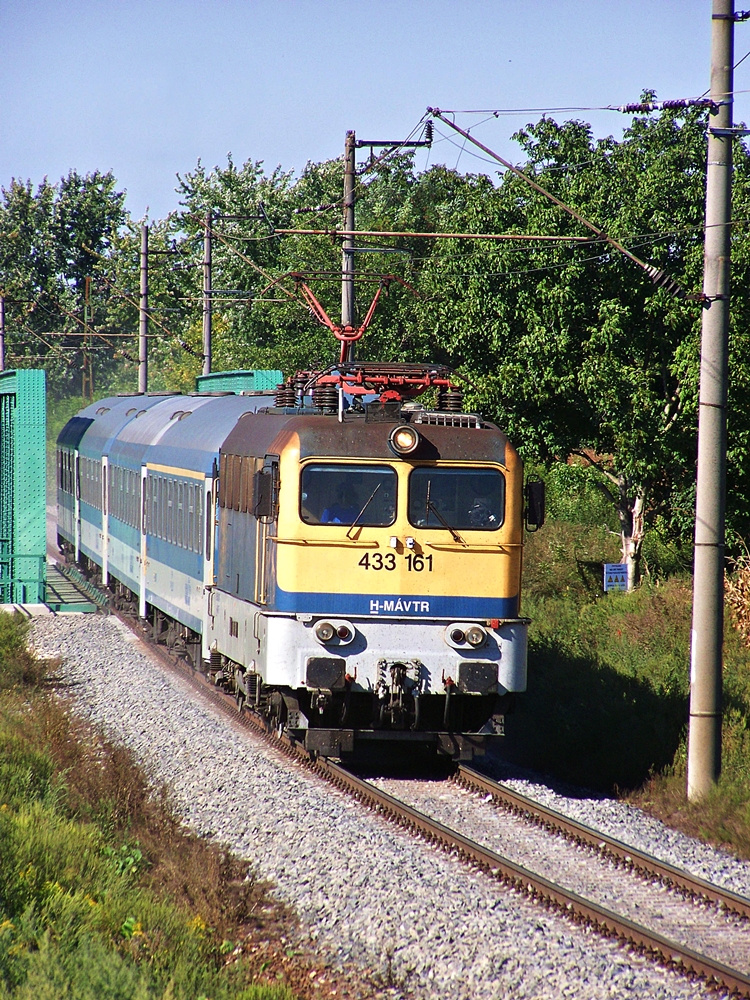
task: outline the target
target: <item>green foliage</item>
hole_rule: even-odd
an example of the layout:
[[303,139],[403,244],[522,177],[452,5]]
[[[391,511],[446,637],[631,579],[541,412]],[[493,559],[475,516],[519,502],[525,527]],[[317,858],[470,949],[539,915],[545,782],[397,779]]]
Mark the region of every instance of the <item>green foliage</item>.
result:
[[45,801],[52,790],[53,765],[48,756],[29,746],[27,742],[14,734],[0,732],[0,806],[18,808],[21,804],[37,800]]
[[[358,254],[358,311],[362,316],[377,285],[366,281],[389,270],[411,284],[417,296],[394,284],[357,351],[361,359],[435,361],[461,369],[479,389],[468,393],[467,404],[497,419],[528,459],[550,461],[584,453],[600,468],[597,490],[614,507],[627,534],[634,505],[644,500],[646,520],[674,538],[689,539],[701,312],[695,303],[655,290],[642,270],[606,245],[427,240],[405,237],[387,242],[399,254],[378,254],[376,240],[361,240],[375,252]],[[214,285],[253,296],[253,305],[214,299],[216,367],[280,367],[287,371],[333,362],[339,345],[309,314],[287,273],[303,271],[330,317],[338,318],[340,251],[338,243],[310,235],[273,236],[265,220],[280,228],[324,228],[338,224],[342,191],[341,161],[309,165],[298,179],[250,160],[239,168],[230,157],[226,166],[207,170],[202,164],[180,179],[183,207],[169,219],[158,237],[175,247],[184,269],[162,275],[157,300],[171,308],[184,301],[184,315],[167,321],[196,352],[200,350],[198,303],[201,277],[199,263],[206,210],[221,216],[214,228]],[[594,140],[587,124],[543,119],[517,133],[529,172],[551,192],[693,292],[701,285],[706,112],[685,109],[634,119],[622,138]],[[359,229],[582,235],[581,225],[514,175],[461,175],[440,165],[416,174],[410,156],[397,155],[358,176],[357,224]],[[730,476],[742,489],[730,491],[730,523],[737,528],[749,523],[750,416],[744,371],[745,303],[733,305],[733,374]],[[175,339],[154,343],[158,375],[167,387],[187,384],[184,369],[198,370],[190,356],[175,354]],[[737,144],[735,204],[739,213],[750,195],[750,161],[743,145]],[[735,258],[740,284],[750,261],[739,229]],[[236,219],[256,215],[262,201],[265,217]]]
[[557,462],[547,466],[529,466],[526,470],[526,479],[540,478],[545,482],[547,515],[550,519],[591,526],[598,525],[617,530],[616,516],[610,500],[601,489],[601,476],[593,467],[582,464],[570,464]]
[[105,856],[109,858],[116,872],[121,875],[137,875],[147,867],[147,861],[144,857],[143,853],[138,846],[125,843],[117,850],[109,846],[104,849]]
[[[497,420],[526,459],[548,463],[582,455],[599,470],[596,488],[616,512],[618,529],[641,545],[640,515],[666,539],[689,544],[692,532],[701,307],[654,288],[643,270],[607,244],[418,239],[407,236],[385,240],[362,238],[357,260],[357,310],[361,319],[383,274],[391,272],[410,285],[392,284],[356,354],[362,360],[446,362],[470,378],[466,404]],[[202,366],[202,255],[206,212],[212,212],[214,368],[309,369],[336,361],[340,345],[311,315],[291,275],[302,272],[332,320],[339,318],[341,249],[337,239],[305,234],[278,235],[273,229],[333,229],[341,222],[342,161],[308,164],[299,176],[251,159],[240,166],[229,156],[225,165],[209,169],[200,162],[179,179],[180,208],[149,227],[150,389],[189,389]],[[79,362],[64,365],[57,347],[80,346],[83,287],[91,276],[95,327],[110,341],[97,340],[96,390],[124,391],[136,388],[135,338],[138,326],[140,228],[129,220],[112,174],[70,174],[55,185],[12,182],[0,202],[0,267],[12,305],[8,317],[10,348],[28,360],[42,353],[55,395],[80,380]],[[693,107],[634,118],[621,139],[595,139],[587,123],[544,118],[518,131],[524,169],[558,198],[655,267],[663,269],[691,293],[701,287],[707,111]],[[396,154],[373,166],[360,165],[357,178],[357,225],[359,229],[576,236],[588,230],[510,171],[495,177],[465,174],[438,165],[417,173],[410,155]],[[728,526],[737,535],[750,532],[750,306],[746,296],[734,295],[731,322]],[[750,155],[740,140],[735,144],[734,213],[739,220],[750,210]],[[750,241],[741,225],[733,233],[733,284],[740,289],[750,281]],[[69,335],[52,350],[39,339],[47,330]],[[586,501],[597,524],[601,505]]]
[[[52,394],[66,394],[81,385],[80,348],[85,319],[101,330],[107,290],[93,281],[88,291],[92,315],[84,318],[86,279],[95,276],[97,262],[108,257],[116,249],[117,231],[126,222],[125,193],[116,191],[116,182],[112,172],[81,175],[73,169],[55,185],[45,179],[34,192],[31,183],[14,179],[0,194],[0,289],[8,300],[6,316],[8,364],[17,367],[45,367]],[[113,349],[100,339],[92,343],[96,369],[101,375],[112,369]]]
[[653,772],[671,765],[683,734],[687,708],[690,595],[688,582],[676,576],[657,585],[647,584],[630,594],[602,594],[602,562],[611,561],[605,530],[553,521],[528,541],[525,559],[524,613],[531,617],[528,693],[521,700],[521,711],[513,724],[529,762],[568,780],[603,789],[637,787]]
[[46,664],[37,661],[27,650],[26,639],[28,632],[28,622],[19,615],[11,615],[0,611],[0,691],[26,686],[36,686],[46,674]]

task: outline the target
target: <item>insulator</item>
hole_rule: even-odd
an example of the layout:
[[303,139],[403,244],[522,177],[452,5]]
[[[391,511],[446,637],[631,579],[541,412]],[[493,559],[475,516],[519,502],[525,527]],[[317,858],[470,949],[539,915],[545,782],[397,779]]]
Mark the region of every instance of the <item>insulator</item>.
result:
[[434,127],[432,119],[428,119],[425,124],[424,133],[424,141],[428,143],[428,144],[432,144],[433,140]]
[[463,393],[459,388],[452,386],[447,387],[441,387],[438,392],[437,405],[438,410],[444,412],[461,412],[463,407]]
[[307,377],[298,375],[294,380],[294,388],[298,406],[303,406],[306,386],[308,381]]
[[288,382],[278,384],[276,388],[275,399],[276,406],[281,407],[295,407],[295,391],[293,383]]
[[338,406],[338,394],[335,386],[331,385],[324,385],[320,386],[315,386],[312,391],[313,405],[324,412],[337,412]]
[[712,108],[715,106],[713,101],[708,98],[699,98],[697,99],[674,99],[662,101],[654,101],[626,104],[617,108],[620,112],[627,113],[652,112],[662,110],[678,110],[693,107],[705,107]]
[[686,294],[684,290],[674,278],[664,271],[652,266],[648,266],[646,270],[653,283],[658,287],[663,288],[678,299],[684,299]]

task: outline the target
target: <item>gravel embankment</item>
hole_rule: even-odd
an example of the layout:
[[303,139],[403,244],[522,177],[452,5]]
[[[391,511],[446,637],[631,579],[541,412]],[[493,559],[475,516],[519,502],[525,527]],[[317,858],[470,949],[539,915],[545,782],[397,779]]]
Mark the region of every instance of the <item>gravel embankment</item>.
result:
[[[334,965],[378,969],[387,986],[382,996],[440,1000],[498,1000],[511,996],[516,1000],[636,998],[655,1000],[696,1000],[717,995],[628,952],[470,871],[447,855],[402,833],[280,756],[254,736],[231,726],[219,712],[196,699],[192,689],[175,676],[159,671],[146,650],[116,619],[97,616],[62,616],[36,619],[31,638],[39,655],[59,656],[79,713],[105,726],[110,735],[131,747],[156,781],[168,783],[187,823],[253,861],[259,876],[273,881],[281,898],[295,907],[312,942]],[[553,794],[554,805],[584,822],[597,820],[622,839],[635,838],[651,852],[674,858],[690,845],[691,857],[704,877],[725,877],[733,888],[750,885],[747,869],[713,852],[665,829],[632,809],[599,800],[577,800],[569,807],[552,793],[539,788],[538,795]]]

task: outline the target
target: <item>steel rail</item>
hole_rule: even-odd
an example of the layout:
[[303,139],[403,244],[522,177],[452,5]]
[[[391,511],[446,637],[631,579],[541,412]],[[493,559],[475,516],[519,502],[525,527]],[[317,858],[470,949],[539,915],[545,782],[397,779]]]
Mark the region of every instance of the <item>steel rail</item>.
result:
[[[249,711],[238,712],[232,695],[224,692],[177,654],[154,642],[145,628],[120,612],[114,612],[128,627],[137,634],[170,670],[188,682],[193,688],[241,727],[251,729],[267,738],[270,745],[301,765],[357,799],[377,814],[416,835],[511,888],[579,923],[584,923],[598,933],[613,938],[689,976],[697,976],[712,987],[719,986],[736,996],[750,998],[750,977],[687,947],[662,936],[521,866],[422,813],[326,758],[312,758],[296,740],[271,728],[263,718]],[[539,811],[536,803],[529,803],[530,809],[519,802],[519,810],[526,814]]]
[[555,810],[525,796],[465,765],[460,765],[453,779],[457,784],[469,790],[491,795],[495,805],[527,820],[589,848],[615,862],[649,877],[656,878],[666,886],[680,891],[692,897],[713,903],[740,917],[750,918],[750,899],[728,889],[717,886],[698,876],[693,875],[600,831],[590,828]]

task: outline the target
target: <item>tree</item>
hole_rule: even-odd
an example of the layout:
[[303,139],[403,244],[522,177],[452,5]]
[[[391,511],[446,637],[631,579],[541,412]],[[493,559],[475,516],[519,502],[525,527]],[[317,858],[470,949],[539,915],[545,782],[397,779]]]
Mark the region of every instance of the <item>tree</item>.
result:
[[[19,365],[41,363],[47,369],[50,388],[56,393],[80,390],[80,381],[71,383],[71,360],[80,357],[84,324],[83,313],[86,279],[93,276],[97,261],[113,252],[118,230],[125,222],[124,193],[116,191],[116,182],[111,172],[103,174],[97,171],[84,177],[72,170],[58,184],[52,185],[45,179],[34,192],[31,182],[13,179],[9,187],[0,193],[0,288],[7,297],[10,307],[6,314],[9,352]],[[111,365],[111,348],[94,338],[93,349],[99,352],[101,371]],[[101,308],[103,290],[94,286],[92,304],[98,312]]]
[[[640,269],[605,245],[535,247],[522,251],[504,244],[480,249],[465,248],[460,258],[444,244],[436,248],[420,287],[433,286],[437,300],[427,310],[448,354],[463,363],[482,387],[476,401],[495,414],[529,457],[564,459],[576,453],[601,472],[601,487],[613,501],[621,524],[623,558],[635,580],[647,517],[674,524],[673,497],[687,493],[694,478],[696,407],[701,306],[654,288]],[[689,110],[635,119],[621,141],[592,139],[589,127],[579,122],[556,123],[546,118],[517,134],[528,158],[526,167],[540,183],[606,231],[679,280],[690,291],[701,290],[703,195],[705,167],[705,113]],[[579,224],[512,174],[506,174],[484,199],[482,225],[495,231],[582,235]],[[448,220],[452,229],[465,228],[473,219],[463,210]],[[737,160],[747,172],[747,153],[741,147]]]

